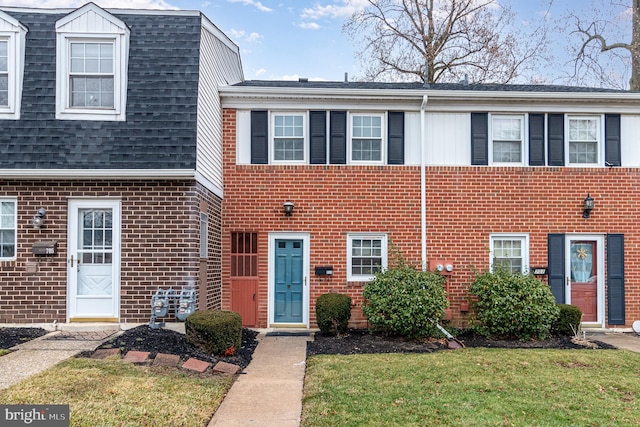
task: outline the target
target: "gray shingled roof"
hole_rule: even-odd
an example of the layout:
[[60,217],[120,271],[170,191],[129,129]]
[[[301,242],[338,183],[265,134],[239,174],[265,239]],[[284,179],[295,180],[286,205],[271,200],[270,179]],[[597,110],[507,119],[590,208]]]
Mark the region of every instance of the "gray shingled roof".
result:
[[130,44],[126,122],[55,120],[55,95],[56,45],[55,22],[65,14],[5,11],[28,28],[21,113],[21,120],[0,120],[0,169],[26,168],[55,169],[195,169],[196,157],[196,125],[200,28],[200,15],[168,15],[113,14],[130,27]]
[[475,84],[453,83],[434,83],[427,86],[420,83],[353,82],[325,81],[286,81],[252,80],[238,83],[233,86],[269,88],[306,88],[331,89],[394,90],[448,90],[455,91],[532,92],[590,92],[613,93],[627,93],[628,91],[611,89],[553,85],[498,84]]

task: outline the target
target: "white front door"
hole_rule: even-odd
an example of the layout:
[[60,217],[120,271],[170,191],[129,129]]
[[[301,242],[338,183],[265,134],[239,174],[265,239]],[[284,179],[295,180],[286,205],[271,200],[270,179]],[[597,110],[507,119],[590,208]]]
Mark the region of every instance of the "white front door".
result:
[[604,326],[604,237],[599,235],[569,235],[566,244],[567,261],[566,282],[566,294],[567,303],[579,307],[583,314],[582,325]]
[[69,201],[68,248],[67,270],[68,274],[68,321],[119,321],[120,271],[120,200],[97,200],[73,200]]

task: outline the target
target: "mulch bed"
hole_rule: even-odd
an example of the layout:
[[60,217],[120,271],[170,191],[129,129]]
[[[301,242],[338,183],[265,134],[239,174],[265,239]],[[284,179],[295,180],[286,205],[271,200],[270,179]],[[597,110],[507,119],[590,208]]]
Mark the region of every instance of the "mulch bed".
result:
[[14,346],[31,340],[45,335],[49,332],[41,328],[19,327],[17,328],[0,328],[0,349],[8,349]]
[[[340,354],[344,355],[355,354],[394,353],[427,353],[449,349],[447,339],[410,339],[399,337],[385,336],[381,334],[372,333],[367,330],[350,330],[346,334],[338,336],[325,335],[317,333],[313,342],[307,343],[307,356],[326,354]],[[615,349],[616,347],[597,341],[583,342],[564,336],[555,336],[548,339],[539,341],[535,340],[526,341],[508,340],[493,340],[465,331],[456,338],[467,347],[504,348],[530,348],[553,349]]]
[[[153,329],[146,325],[142,325],[125,331],[120,335],[109,340],[96,349],[120,348],[122,355],[131,350],[150,352],[150,357],[154,358],[157,353],[161,353],[177,355],[184,361],[190,358],[194,358],[214,364],[220,361],[237,365],[243,369],[250,363],[254,350],[258,343],[256,339],[258,332],[244,328],[242,332],[242,343],[240,348],[236,350],[234,356],[219,357],[208,354],[187,342],[185,334],[166,329]],[[82,356],[90,356],[90,354],[82,354]]]

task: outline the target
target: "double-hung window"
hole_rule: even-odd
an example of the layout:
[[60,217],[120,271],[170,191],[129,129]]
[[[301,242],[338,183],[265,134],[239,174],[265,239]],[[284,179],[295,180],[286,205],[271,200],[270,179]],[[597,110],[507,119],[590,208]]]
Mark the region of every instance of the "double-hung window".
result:
[[0,108],[4,107],[9,108],[9,68],[8,41],[9,40],[0,38]]
[[71,41],[69,48],[69,85],[70,95],[69,100],[70,108],[100,108],[113,109],[114,105],[114,41],[88,42]]
[[305,162],[305,115],[301,114],[287,113],[274,113],[272,117],[273,123],[273,158],[274,162]]
[[600,116],[568,116],[568,126],[569,164],[588,165],[596,165],[600,164],[599,155],[601,145],[600,120]]
[[25,44],[27,28],[14,18],[0,10],[0,119],[15,120],[20,118],[25,50]]
[[491,151],[493,164],[524,164],[524,116],[520,115],[491,115]]
[[493,234],[490,238],[490,261],[492,269],[499,268],[503,268],[512,273],[519,273],[526,274],[528,271],[528,235]]
[[129,28],[119,19],[92,3],[88,4],[67,15],[56,22],[56,118],[66,120],[89,120],[122,121],[126,120],[127,78],[129,47]]
[[14,259],[16,255],[16,248],[17,244],[16,237],[17,223],[16,200],[0,200],[0,259]]
[[379,163],[383,162],[383,138],[384,130],[383,126],[384,118],[383,114],[353,114],[350,116],[351,144],[351,161],[354,163]]
[[387,268],[387,235],[369,234],[349,234],[347,244],[348,280],[355,281],[367,281],[372,279],[375,273]]

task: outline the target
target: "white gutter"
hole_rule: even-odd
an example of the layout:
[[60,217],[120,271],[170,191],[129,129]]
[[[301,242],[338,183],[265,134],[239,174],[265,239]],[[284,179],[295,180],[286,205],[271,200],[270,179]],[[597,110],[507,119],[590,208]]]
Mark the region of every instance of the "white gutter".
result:
[[422,271],[427,271],[426,244],[426,144],[425,129],[426,131],[425,115],[426,105],[428,101],[428,96],[424,94],[420,108],[420,127],[421,131],[420,136],[421,158],[421,165],[420,169],[421,179],[421,249]]

